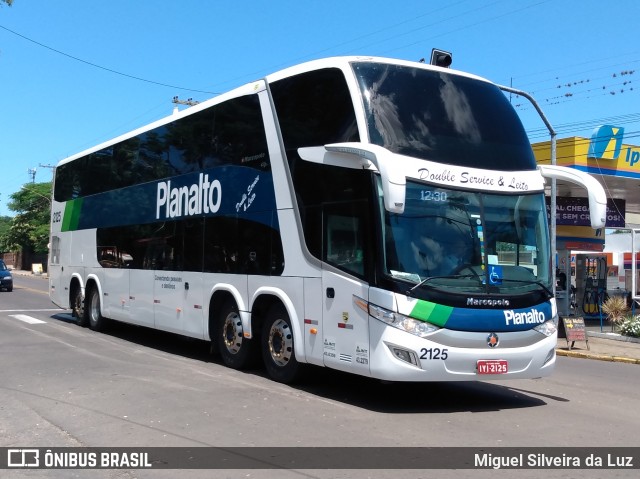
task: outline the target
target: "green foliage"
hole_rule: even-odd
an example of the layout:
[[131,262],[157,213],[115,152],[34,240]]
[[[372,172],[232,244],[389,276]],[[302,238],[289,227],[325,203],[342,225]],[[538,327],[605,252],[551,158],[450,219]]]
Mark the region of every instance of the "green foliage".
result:
[[621,323],[619,327],[619,332],[623,335],[635,337],[640,337],[640,315],[626,317]]
[[9,209],[17,213],[10,221],[9,228],[1,226],[7,222],[0,222],[0,250],[5,251],[27,250],[36,253],[46,253],[48,249],[51,200],[51,182],[31,183],[25,185],[17,192],[10,196],[11,200],[7,205]]
[[10,228],[12,220],[12,218],[8,216],[0,216],[0,238],[4,237],[8,232]]

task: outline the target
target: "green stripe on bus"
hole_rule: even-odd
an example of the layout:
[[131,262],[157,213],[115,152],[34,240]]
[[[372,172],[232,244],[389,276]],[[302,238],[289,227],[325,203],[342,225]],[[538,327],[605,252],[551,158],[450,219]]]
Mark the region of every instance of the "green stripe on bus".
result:
[[441,305],[423,300],[419,300],[411,312],[410,316],[423,321],[426,321],[440,327],[444,326],[451,315],[454,309],[453,307]]
[[82,198],[73,200],[66,202],[62,226],[62,231],[73,231],[77,229],[81,211],[82,205]]
[[69,231],[69,226],[71,214],[72,205],[73,201],[71,200],[66,202],[65,206],[62,223],[61,227],[61,231]]

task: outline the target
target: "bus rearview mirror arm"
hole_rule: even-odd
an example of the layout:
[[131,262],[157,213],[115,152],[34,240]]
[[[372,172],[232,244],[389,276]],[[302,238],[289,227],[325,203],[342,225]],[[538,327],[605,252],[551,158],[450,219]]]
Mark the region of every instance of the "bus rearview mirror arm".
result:
[[587,190],[589,205],[590,220],[592,228],[596,229],[603,228],[606,222],[606,211],[607,201],[606,194],[601,184],[592,176],[584,172],[563,166],[547,165],[539,165],[538,168],[544,178],[554,178],[558,180],[564,180],[582,186]]
[[381,175],[385,209],[392,213],[403,214],[406,196],[406,177],[393,168],[393,153],[382,147],[375,145],[356,142],[346,142],[342,143],[328,144],[323,147],[307,147],[297,149],[302,160],[323,164],[358,169],[369,168],[372,163]]

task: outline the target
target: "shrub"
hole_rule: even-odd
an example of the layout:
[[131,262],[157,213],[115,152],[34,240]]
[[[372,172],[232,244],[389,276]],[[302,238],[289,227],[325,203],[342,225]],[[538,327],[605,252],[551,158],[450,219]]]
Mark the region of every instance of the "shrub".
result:
[[619,330],[622,335],[630,336],[635,337],[640,337],[640,314],[635,316],[631,316],[626,318],[620,323]]
[[609,297],[602,305],[602,311],[606,314],[608,319],[612,324],[612,326],[621,324],[625,318],[625,315],[628,311],[628,306],[626,302],[626,298],[622,296],[618,295]]

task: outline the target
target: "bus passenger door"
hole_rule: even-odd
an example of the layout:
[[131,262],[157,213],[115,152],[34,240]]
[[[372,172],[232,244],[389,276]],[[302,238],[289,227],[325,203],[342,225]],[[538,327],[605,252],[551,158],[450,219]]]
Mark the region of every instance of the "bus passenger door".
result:
[[323,355],[325,365],[347,371],[355,371],[363,375],[369,375],[369,345],[368,314],[356,305],[356,298],[368,299],[368,284],[355,277],[363,274],[365,265],[362,217],[341,205],[337,208],[325,207],[324,214],[324,225],[323,258],[325,262],[322,275],[322,289],[324,305],[323,312]]
[[324,270],[323,275],[323,350],[324,364],[333,368],[346,371],[355,371],[363,375],[369,375],[369,337],[367,313],[355,305],[354,296],[364,299],[368,299],[368,285],[339,273]]

